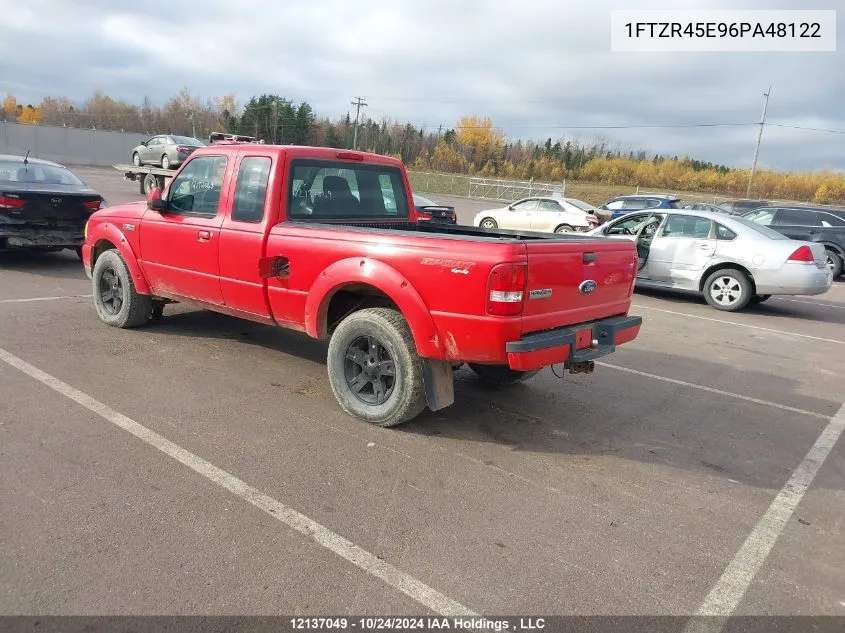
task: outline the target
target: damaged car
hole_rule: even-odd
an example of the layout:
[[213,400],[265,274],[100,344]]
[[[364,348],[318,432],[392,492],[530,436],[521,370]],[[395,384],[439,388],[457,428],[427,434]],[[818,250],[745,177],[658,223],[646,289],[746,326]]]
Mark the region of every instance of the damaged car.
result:
[[86,222],[92,213],[107,206],[105,199],[63,165],[45,160],[13,155],[0,155],[0,250],[23,249],[45,252],[59,251],[65,249],[75,250],[80,256]]

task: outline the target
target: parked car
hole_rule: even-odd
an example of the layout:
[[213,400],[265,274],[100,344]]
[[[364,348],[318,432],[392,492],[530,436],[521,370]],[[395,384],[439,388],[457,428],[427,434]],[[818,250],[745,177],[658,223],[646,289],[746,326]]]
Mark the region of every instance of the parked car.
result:
[[621,195],[614,198],[601,205],[600,209],[612,212],[610,218],[612,220],[623,216],[634,211],[648,209],[676,209],[681,208],[682,204],[678,197],[668,194],[634,194],[630,195]]
[[769,205],[768,201],[762,200],[753,200],[744,199],[740,200],[732,200],[723,202],[718,205],[725,212],[731,215],[741,215],[746,212],[755,209],[768,206]]
[[191,137],[171,135],[159,135],[153,137],[137,146],[132,151],[132,161],[135,166],[140,166],[148,164],[158,165],[165,169],[171,169],[179,166],[197,149],[206,145],[201,140]]
[[638,253],[638,271],[636,283],[638,287],[674,289],[702,293],[708,304],[717,310],[740,311],[750,303],[759,303],[774,295],[819,295],[828,291],[832,283],[832,273],[826,264],[825,247],[818,243],[793,240],[767,227],[742,217],[701,211],[655,209],[642,212],[634,212],[592,231],[590,235],[601,235],[635,241]]
[[413,202],[421,220],[449,224],[456,224],[457,220],[454,206],[439,204],[429,199],[417,194],[413,194]]
[[823,244],[826,251],[826,260],[834,279],[842,275],[845,258],[845,209],[823,207],[785,206],[771,206],[744,213],[742,217],[762,225],[767,226],[790,238]]
[[81,255],[84,227],[92,213],[106,206],[106,200],[64,165],[49,161],[12,155],[0,155],[0,250],[13,249],[24,249],[44,251],[74,250]]
[[372,424],[389,427],[415,418],[427,405],[436,411],[454,402],[453,368],[466,363],[482,379],[500,386],[526,380],[548,365],[561,364],[571,372],[592,373],[595,360],[638,336],[642,318],[629,315],[637,255],[633,244],[615,240],[483,230],[474,227],[436,225],[418,221],[404,165],[392,157],[330,148],[242,145],[198,148],[174,176],[165,191],[155,188],[146,202],[123,204],[92,215],[82,252],[85,271],[92,278],[93,302],[98,319],[114,327],[135,328],[161,316],[166,302],[184,302],[240,318],[299,331],[328,342],[327,377],[341,409]]
[[703,211],[707,211],[715,213],[720,213],[724,214],[728,212],[719,206],[714,204],[704,203],[691,203],[683,206],[683,208],[688,210]]
[[561,233],[568,233],[576,231],[588,231],[598,223],[587,218],[592,214],[565,198],[545,197],[540,196],[525,198],[503,207],[481,211],[474,218],[472,225],[488,229],[502,228],[506,229]]

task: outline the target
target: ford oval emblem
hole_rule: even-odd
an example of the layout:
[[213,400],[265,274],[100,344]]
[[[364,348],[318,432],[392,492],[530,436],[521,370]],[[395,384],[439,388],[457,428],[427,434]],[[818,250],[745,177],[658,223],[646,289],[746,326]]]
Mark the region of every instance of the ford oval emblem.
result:
[[597,289],[597,283],[593,280],[585,280],[580,284],[578,289],[581,294],[587,294],[591,293]]

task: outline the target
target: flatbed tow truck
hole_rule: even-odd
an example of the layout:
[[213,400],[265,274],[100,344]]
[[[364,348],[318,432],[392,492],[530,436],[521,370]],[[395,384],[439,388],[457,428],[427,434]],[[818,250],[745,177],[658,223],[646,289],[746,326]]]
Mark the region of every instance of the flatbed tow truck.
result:
[[164,190],[166,182],[176,174],[177,169],[166,169],[161,167],[145,166],[137,166],[130,164],[117,164],[112,167],[122,172],[125,180],[138,181],[140,193],[146,197],[152,190],[156,188]]
[[[115,164],[114,168],[123,173],[125,180],[137,181],[139,185],[139,192],[146,197],[153,189],[157,188],[163,191],[167,180],[174,176],[178,169],[166,169],[161,167],[147,166],[137,166],[133,164]],[[264,144],[263,140],[256,140],[255,137],[221,132],[214,132],[209,137],[209,145],[256,144]]]

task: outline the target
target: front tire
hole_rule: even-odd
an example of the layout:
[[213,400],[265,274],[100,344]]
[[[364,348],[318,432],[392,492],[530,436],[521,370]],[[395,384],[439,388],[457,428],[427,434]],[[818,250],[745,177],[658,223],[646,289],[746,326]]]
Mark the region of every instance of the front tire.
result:
[[706,280],[704,286],[704,298],[710,306],[721,311],[735,312],[744,309],[754,296],[753,286],[747,275],[741,271],[736,269],[727,268],[715,271]]
[[494,229],[498,228],[497,222],[492,218],[487,217],[482,220],[479,225],[481,228],[490,229]]
[[134,152],[132,157],[133,161],[133,165],[137,167],[140,167],[142,163],[141,162],[140,156],[138,152]]
[[342,409],[349,414],[377,426],[392,427],[416,418],[426,407],[422,360],[417,353],[410,329],[404,317],[393,308],[369,308],[355,312],[343,320],[334,331],[329,342],[327,367],[332,390]]
[[828,267],[831,271],[834,279],[838,278],[843,273],[843,258],[837,253],[827,248],[825,252],[826,256],[826,262]]
[[504,365],[490,365],[471,363],[467,364],[479,378],[492,385],[501,386],[513,385],[524,381],[534,376],[539,373],[542,369],[537,369],[526,371],[521,371],[513,370]]
[[112,249],[103,253],[97,258],[92,272],[94,301],[96,311],[101,321],[114,327],[125,328],[139,327],[147,322],[152,312],[152,298],[148,295],[139,294],[136,290],[129,270],[123,258],[117,250]]

